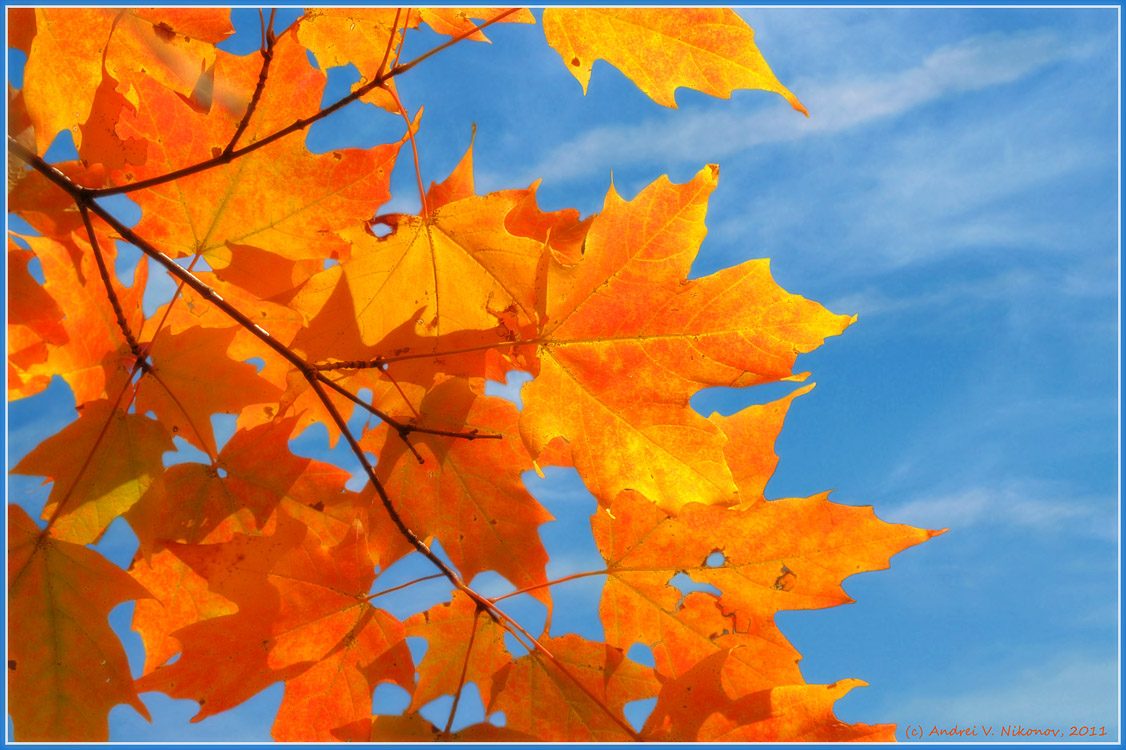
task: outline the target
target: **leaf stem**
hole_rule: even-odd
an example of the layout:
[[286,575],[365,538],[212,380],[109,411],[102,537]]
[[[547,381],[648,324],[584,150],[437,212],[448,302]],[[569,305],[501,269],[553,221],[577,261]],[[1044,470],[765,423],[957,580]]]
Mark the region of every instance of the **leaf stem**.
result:
[[584,572],[573,574],[557,579],[519,589],[511,592],[507,594],[491,598],[490,601],[495,603],[511,597],[574,580],[586,577],[601,575],[605,575],[609,573],[609,569],[603,569],[605,570]]
[[474,644],[478,624],[480,616],[482,610],[479,607],[475,613],[473,627],[471,631],[470,638],[466,648],[466,653],[462,671],[459,680],[457,688],[446,725],[442,734],[442,739],[448,739],[464,687],[473,644]]
[[371,594],[362,599],[369,602],[374,599],[380,597],[425,581],[444,577],[444,575],[439,573],[419,578],[394,587]]

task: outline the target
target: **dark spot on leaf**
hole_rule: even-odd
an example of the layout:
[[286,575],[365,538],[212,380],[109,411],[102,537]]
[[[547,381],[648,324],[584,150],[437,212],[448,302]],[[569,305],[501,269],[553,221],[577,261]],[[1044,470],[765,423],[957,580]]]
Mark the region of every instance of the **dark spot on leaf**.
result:
[[796,574],[783,565],[781,574],[776,579],[774,583],[774,590],[787,591],[793,590],[796,580]]
[[325,506],[323,502],[322,501],[318,501],[317,503],[313,505],[313,508],[318,511],[323,511]]
[[17,664],[16,660],[9,660],[8,663],[8,669],[11,671],[15,671],[17,668]]
[[218,158],[222,153],[222,149],[214,145],[211,149],[211,154],[213,158]]
[[165,42],[171,41],[175,34],[175,33],[171,26],[166,22],[161,22],[154,26],[154,33]]
[[580,65],[580,61],[578,57],[573,57],[571,61],[571,65],[576,67]]

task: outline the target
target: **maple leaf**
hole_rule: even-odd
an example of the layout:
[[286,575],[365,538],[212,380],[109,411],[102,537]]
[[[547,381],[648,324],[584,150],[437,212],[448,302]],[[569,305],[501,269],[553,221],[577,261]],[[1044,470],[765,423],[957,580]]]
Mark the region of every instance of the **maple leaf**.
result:
[[542,740],[615,741],[634,739],[635,735],[621,712],[626,703],[652,697],[658,687],[651,669],[629,661],[621,650],[572,635],[541,639],[546,651],[531,653],[504,667],[495,678],[492,706],[505,712],[506,728],[533,735]]
[[[111,522],[139,501],[163,470],[162,453],[176,450],[168,431],[162,424],[143,415],[127,413],[102,399],[81,405],[78,419],[34,449],[12,469],[12,473],[46,477],[54,483],[42,517],[51,521],[54,537],[73,543],[86,544],[96,542]],[[72,452],[83,459],[74,461]]]
[[27,108],[34,125],[38,153],[44,153],[59,131],[70,129],[78,146],[82,145],[78,126],[86,122],[103,79],[103,70],[119,81],[130,72],[141,72],[173,91],[189,94],[196,84],[202,66],[213,64],[216,51],[214,45],[233,33],[228,11],[205,9],[175,9],[120,11],[115,9],[85,10],[70,8],[42,8],[35,11],[35,33],[28,47],[28,58],[24,73]]
[[[195,722],[238,705],[272,683],[285,684],[271,732],[278,741],[622,741],[890,740],[894,726],[840,723],[831,708],[858,680],[808,686],[798,670],[799,653],[774,625],[775,612],[845,604],[844,577],[886,567],[891,556],[938,533],[880,522],[872,511],[815,497],[766,500],[766,485],[779,460],[773,445],[792,401],[813,386],[728,416],[697,414],[689,400],[703,388],[805,380],[795,360],[854,321],[777,287],[763,259],[689,280],[719,168],[711,164],[683,185],[661,178],[627,202],[611,186],[600,214],[539,208],[538,185],[477,194],[472,143],[450,176],[424,191],[418,151],[422,109],[410,121],[396,87],[417,64],[502,22],[535,22],[526,8],[311,9],[281,34],[263,13],[258,53],[238,56],[215,47],[232,32],[228,12],[219,10],[13,9],[9,43],[28,54],[24,91],[9,90],[9,208],[40,234],[9,239],[9,398],[33,397],[58,374],[73,392],[79,417],[26,454],[13,470],[51,481],[41,529],[21,508],[9,509],[9,690],[17,740],[106,740],[111,706],[125,702],[147,716],[137,690],[198,701]],[[549,9],[543,15],[546,36],[585,89],[595,58],[617,66],[659,104],[673,107],[678,86],[725,98],[741,87],[774,91],[805,111],[771,73],[745,24],[729,9]],[[553,518],[524,487],[523,471],[573,465],[599,503],[590,531],[606,567],[550,579],[539,527]],[[406,120],[405,137],[373,148],[310,153],[302,131],[362,97]],[[598,611],[603,641],[551,632],[552,590],[569,580],[604,578]],[[343,437],[368,486],[352,492],[346,468],[296,455],[289,442],[311,424],[325,424],[330,447]],[[376,213],[390,198],[390,172],[409,141],[422,206],[417,215]],[[115,605],[131,600],[146,663],[136,682],[105,617]],[[436,576],[449,583],[449,598],[398,619],[375,604]],[[121,516],[137,535],[138,551],[126,572],[87,549]],[[537,598],[549,615],[539,636],[504,611],[504,598]],[[521,408],[484,392],[514,368],[531,374]],[[410,695],[403,716],[373,716],[373,690],[387,681]],[[351,94],[323,105],[327,68],[348,64],[361,74]],[[424,24],[450,39],[402,63],[403,36]],[[153,261],[178,283],[152,316],[144,315]],[[71,132],[80,160],[50,165],[40,156],[63,129]],[[478,691],[486,719],[452,732],[465,689]],[[384,573],[408,554],[438,571],[405,583]],[[102,198],[128,193],[142,212],[132,229],[113,215]],[[119,241],[143,252],[128,288],[115,277]],[[490,600],[473,587],[486,571],[508,579],[514,591]],[[205,453],[204,462],[164,462],[175,436]],[[444,729],[419,713],[446,694],[455,698]],[[211,422],[216,414],[238,415],[234,435],[221,447]],[[627,703],[656,699],[640,731],[624,717]],[[681,573],[717,592],[683,593],[672,581]],[[634,643],[653,650],[653,668],[626,657]],[[424,639],[428,650],[416,668],[406,638]]]
[[[634,492],[624,492],[608,507],[591,516],[593,535],[607,564],[608,575],[599,609],[608,644],[624,649],[636,641],[653,647],[658,674],[678,677],[715,652],[728,649],[744,669],[729,678],[742,694],[776,685],[802,682],[796,667],[798,655],[775,627],[772,614],[781,610],[832,606],[851,601],[840,588],[841,579],[858,572],[886,568],[890,555],[941,533],[881,523],[868,508],[836,505],[822,496],[757,503],[743,510],[694,504],[686,505],[673,517]],[[698,582],[714,584],[722,593],[718,596],[696,592],[684,598],[669,581],[682,571]],[[723,554],[721,565],[707,562],[715,551]]]
[[[45,237],[23,237],[40,263],[45,279],[44,290],[62,312],[61,329],[52,335],[57,339],[62,336],[67,346],[55,346],[46,338],[47,357],[45,362],[33,364],[25,371],[32,376],[61,375],[73,391],[77,404],[117,395],[124,386],[135,359],[118,326],[115,310],[107,299],[91,245],[75,234],[58,240]],[[110,277],[131,330],[140,330],[144,317],[140,306],[147,279],[147,263],[141,259],[136,268],[132,287],[122,288],[115,277]],[[113,243],[103,238],[98,243],[111,262],[114,256]]]
[[701,279],[686,281],[688,270],[705,233],[703,221],[707,198],[717,183],[718,167],[704,168],[691,182],[676,186],[662,178],[627,203],[611,189],[604,209],[590,226],[581,260],[569,266],[554,261],[545,276],[546,312],[539,331],[540,357],[536,379],[525,388],[521,430],[534,457],[555,437],[570,441],[574,463],[592,493],[606,502],[625,489],[637,490],[670,511],[690,502],[727,505],[737,503],[737,489],[724,456],[725,437],[719,427],[689,408],[689,397],[707,385],[743,386],[790,378],[796,354],[816,348],[824,338],[841,332],[852,319],[831,314],[815,303],[782,291],[774,284],[765,261],[751,261]]
[[413,616],[404,623],[407,635],[427,638],[428,649],[418,668],[419,678],[408,711],[414,711],[447,692],[450,686],[473,682],[477,685],[487,713],[492,695],[493,678],[513,660],[504,643],[504,630],[472,600],[460,592],[454,592],[451,601],[436,605],[428,610]]
[[[330,739],[329,730],[371,715],[371,689],[384,678],[410,683],[414,675],[409,653],[400,648],[397,668],[372,675],[365,670],[404,639],[403,626],[391,616],[372,607],[365,601],[375,574],[360,523],[338,544],[328,548],[303,524],[281,512],[274,533],[268,536],[235,535],[229,542],[205,545],[168,544],[168,548],[207,581],[210,589],[239,605],[236,613],[203,620],[171,633],[184,647],[181,658],[142,677],[137,683],[139,691],[160,690],[174,697],[196,699],[201,706],[193,722],[236,705],[276,681],[287,680],[286,696],[274,730],[276,738],[309,738],[309,728],[325,727],[323,739]],[[307,717],[316,714],[322,718],[309,726]],[[221,679],[215,680],[214,670],[222,671]]]
[[[8,646],[9,705],[16,741],[66,741],[103,739],[108,732],[108,712],[115,704],[128,703],[148,719],[148,713],[134,689],[124,649],[106,620],[111,610],[121,602],[149,597],[149,593],[120,569],[93,550],[58,539],[39,529],[22,507],[8,505],[8,561],[9,625],[17,635]],[[90,680],[96,681],[97,689],[90,690]]]
[[[518,413],[510,401],[475,395],[465,383],[453,378],[433,389],[421,405],[422,413],[436,416],[427,420],[428,427],[476,430],[500,439],[467,439],[425,434],[411,437],[414,451],[408,451],[402,440],[384,440],[377,470],[387,489],[399,498],[399,512],[419,534],[440,538],[444,549],[467,580],[485,570],[495,570],[521,590],[546,583],[545,569],[548,557],[538,538],[538,527],[553,518],[523,487],[520,474],[533,466],[520,441],[517,427]],[[531,594],[549,604],[548,589],[536,588]]]
[[[201,254],[205,257],[228,244],[250,245],[293,260],[340,255],[348,248],[332,231],[371,217],[389,197],[388,182],[399,144],[311,155],[299,139],[284,139],[260,149],[227,166],[200,175],[189,175],[139,194],[136,199],[144,214],[135,230],[178,255]],[[116,127],[120,137],[144,139],[149,144],[145,164],[111,171],[112,180],[136,181],[159,176],[218,155],[234,135],[240,113],[217,108],[201,113],[173,91],[146,77],[130,80],[137,102],[135,112],[123,112]],[[292,88],[284,107],[275,104],[256,109],[245,135],[251,141],[273,130],[279,118],[291,123],[294,113],[317,112],[325,82],[324,74],[311,67],[293,31],[280,36],[271,63],[272,76]],[[249,101],[259,72],[253,61],[224,54],[218,63],[215,82]]]
[[586,93],[593,61],[603,58],[619,69],[655,101],[665,106],[675,107],[674,92],[678,86],[686,86],[726,99],[734,89],[753,88],[777,92],[786,98],[795,110],[806,113],[804,106],[778,82],[753,42],[754,31],[729,8],[682,8],[678,9],[604,8],[576,9],[547,8],[544,14],[544,28],[549,44],[557,50]]

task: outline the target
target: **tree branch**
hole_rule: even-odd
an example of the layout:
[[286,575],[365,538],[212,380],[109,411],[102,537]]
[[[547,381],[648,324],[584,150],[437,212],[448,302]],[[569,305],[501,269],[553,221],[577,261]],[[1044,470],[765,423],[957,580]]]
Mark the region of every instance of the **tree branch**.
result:
[[93,197],[100,197],[131,192],[160,185],[202,172],[219,165],[225,165],[236,159],[251,153],[295,132],[302,130],[364,96],[387,81],[409,70],[422,61],[502,19],[519,9],[514,7],[490,20],[484,22],[405,64],[398,65],[325,108],[307,118],[299,118],[289,125],[247,146],[222,153],[218,156],[163,175],[120,186],[88,190]]

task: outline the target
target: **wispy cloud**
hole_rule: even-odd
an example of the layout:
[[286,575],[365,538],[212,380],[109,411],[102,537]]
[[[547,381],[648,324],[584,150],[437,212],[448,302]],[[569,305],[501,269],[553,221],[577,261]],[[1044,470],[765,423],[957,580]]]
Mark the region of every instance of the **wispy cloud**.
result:
[[958,527],[964,529],[975,526],[1005,527],[1052,534],[1069,533],[1109,540],[1117,539],[1116,505],[1114,498],[1077,494],[1062,483],[1033,480],[1015,480],[988,486],[976,486],[945,493],[921,496],[880,513],[885,520],[910,523],[917,526],[932,528]]
[[794,84],[813,115],[807,121],[781,105],[745,114],[731,113],[729,107],[690,114],[676,113],[638,125],[597,128],[559,147],[528,172],[528,177],[541,176],[548,180],[567,180],[595,173],[605,173],[610,167],[653,160],[698,161],[702,158],[717,158],[768,143],[788,141],[845,130],[870,121],[896,115],[949,95],[1012,82],[1066,57],[1084,53],[1068,47],[1055,34],[1045,31],[1007,36],[994,34],[970,38],[958,45],[935,50],[918,65],[895,73],[823,83],[798,81]]

